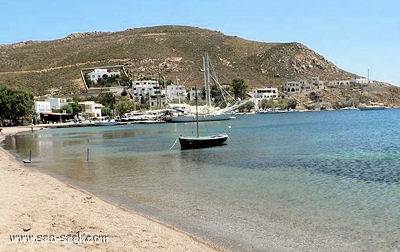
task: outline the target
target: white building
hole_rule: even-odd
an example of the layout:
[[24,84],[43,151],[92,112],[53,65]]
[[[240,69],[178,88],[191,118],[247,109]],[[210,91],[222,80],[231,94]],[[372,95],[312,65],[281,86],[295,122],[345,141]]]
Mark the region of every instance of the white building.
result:
[[310,91],[311,90],[320,89],[324,89],[324,82],[320,80],[319,81],[319,77],[313,77],[307,80],[293,81],[288,81],[284,83],[282,87],[282,91],[286,93],[292,93],[292,94]]
[[34,108],[37,114],[39,115],[41,113],[51,113],[52,111],[51,105],[49,101],[35,101],[34,104]]
[[98,79],[103,78],[104,75],[108,76],[108,77],[120,75],[120,72],[118,71],[112,72],[108,72],[108,70],[106,69],[94,69],[93,71],[89,73],[90,79],[92,81],[95,83],[97,83]]
[[167,102],[166,101],[166,97],[163,95],[150,95],[149,98],[148,102],[150,109],[159,107],[163,107],[165,106]]
[[142,97],[157,95],[161,95],[161,89],[159,84],[158,81],[154,80],[145,80],[141,81],[132,81],[132,85],[131,92],[132,95],[135,100],[140,101]]
[[90,117],[102,117],[101,110],[103,106],[104,105],[96,103],[93,101],[84,101],[86,102],[81,102],[77,103],[82,107],[82,113],[84,113]]
[[252,92],[252,101],[254,102],[256,110],[258,110],[259,106],[261,105],[261,101],[265,99],[268,100],[272,99],[277,98],[279,94],[278,92],[278,88],[268,87],[264,88],[258,89],[253,89]]
[[335,81],[330,81],[329,84],[330,87],[345,87],[350,86],[350,80],[333,80]]
[[68,104],[67,100],[63,98],[47,98],[46,101],[48,101],[50,104],[52,110],[57,109],[61,109],[63,106]]
[[186,99],[187,94],[185,86],[181,85],[176,85],[172,84],[174,85],[168,85],[166,89],[166,95],[169,100],[180,100],[182,101]]
[[373,82],[366,78],[349,78],[351,79],[343,80],[334,80],[329,82],[329,86],[332,87],[340,87],[359,86],[368,86],[368,85]]
[[34,107],[35,111],[37,114],[44,113],[51,113],[52,111],[57,109],[58,110],[62,108],[63,106],[68,104],[66,100],[67,99],[59,98],[54,98],[50,97],[43,101],[35,101],[34,103]]
[[369,79],[365,78],[351,78],[350,80],[350,84],[364,86],[366,86],[372,82]]
[[260,99],[266,99],[277,98],[278,96],[278,88],[267,87],[265,88],[257,89],[253,89],[252,93],[253,97],[253,98]]
[[286,93],[300,93],[301,91],[301,85],[300,81],[288,81],[286,82],[285,82],[282,88],[282,91]]

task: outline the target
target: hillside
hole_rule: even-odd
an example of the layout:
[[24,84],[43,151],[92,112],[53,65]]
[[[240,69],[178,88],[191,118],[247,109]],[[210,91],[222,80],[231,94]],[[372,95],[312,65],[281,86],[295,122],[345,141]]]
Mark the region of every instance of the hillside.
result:
[[[326,81],[337,79],[345,79],[356,76],[337,67],[322,56],[299,43],[265,43],[250,41],[234,36],[226,36],[220,32],[185,26],[160,26],[156,27],[128,29],[120,32],[95,32],[72,34],[63,39],[51,41],[31,41],[10,45],[0,45],[0,82],[12,86],[26,87],[37,95],[83,93],[85,89],[80,74],[80,69],[112,65],[124,65],[131,78],[148,77],[169,79],[175,81],[178,76],[181,84],[189,86],[202,83],[202,55],[204,50],[208,51],[212,64],[222,84],[230,84],[234,78],[242,78],[249,87],[280,86],[287,80],[297,80],[317,76]],[[398,105],[398,89],[388,84],[377,83],[382,87],[380,95],[375,97],[375,92],[371,93],[373,100],[391,101],[390,105]]]

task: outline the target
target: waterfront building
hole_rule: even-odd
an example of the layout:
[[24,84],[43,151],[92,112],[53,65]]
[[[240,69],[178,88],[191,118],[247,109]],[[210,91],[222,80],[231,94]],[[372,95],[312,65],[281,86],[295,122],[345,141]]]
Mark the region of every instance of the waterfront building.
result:
[[261,101],[266,99],[267,100],[273,99],[278,97],[279,93],[277,88],[269,87],[265,87],[267,88],[253,89],[252,92],[252,100],[254,103],[256,109],[257,111],[260,105],[261,105]]
[[98,103],[96,103],[93,101],[84,101],[86,102],[81,102],[77,103],[82,107],[82,114],[84,114],[88,116],[90,118],[97,117],[102,117],[101,110],[103,107],[103,105]]
[[34,102],[34,106],[35,112],[39,115],[41,113],[51,113],[52,111],[50,102],[46,101],[36,101]]
[[58,109],[58,110],[62,108],[63,106],[68,104],[67,100],[64,98],[55,98],[49,97],[51,98],[47,98],[46,101],[48,101],[50,104],[52,110]]

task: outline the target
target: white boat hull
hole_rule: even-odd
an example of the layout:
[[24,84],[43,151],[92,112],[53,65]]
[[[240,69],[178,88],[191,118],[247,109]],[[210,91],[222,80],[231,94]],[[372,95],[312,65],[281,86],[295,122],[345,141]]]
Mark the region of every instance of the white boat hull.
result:
[[[227,120],[231,119],[232,115],[233,114],[207,114],[205,115],[200,115],[198,116],[198,120],[199,122],[204,121],[214,121]],[[196,120],[196,116],[194,115],[182,115],[178,116],[173,116],[167,121],[174,122],[195,122]]]
[[117,122],[113,121],[107,122],[109,121],[105,122],[101,122],[102,121],[98,122],[94,122],[94,125],[97,126],[113,126],[118,124]]

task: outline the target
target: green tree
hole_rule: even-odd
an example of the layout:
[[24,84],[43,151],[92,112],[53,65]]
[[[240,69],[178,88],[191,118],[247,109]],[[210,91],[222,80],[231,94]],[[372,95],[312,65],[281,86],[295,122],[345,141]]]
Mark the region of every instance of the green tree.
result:
[[101,111],[102,116],[112,116],[112,110],[107,106],[106,106],[102,108]]
[[123,86],[129,86],[131,85],[131,81],[129,77],[124,73],[121,75],[120,82],[120,84]]
[[114,109],[115,107],[115,105],[116,99],[114,94],[110,92],[105,92],[107,93],[103,93],[99,94],[97,98],[96,97],[96,101],[100,103],[105,106],[108,106],[110,109]]
[[221,91],[216,85],[212,85],[211,88],[210,93],[211,91],[211,96],[213,100],[213,101],[217,106],[222,107],[226,107],[226,103]]
[[9,120],[17,124],[21,124],[21,119],[25,118],[27,119],[31,119],[35,113],[34,110],[34,98],[32,93],[21,89],[10,88],[5,86],[0,86],[0,121]]
[[237,99],[239,98],[242,99],[246,97],[246,94],[247,86],[244,81],[243,79],[235,78],[232,82],[232,91],[236,100]]
[[164,85],[169,86],[167,85],[172,85],[173,83],[173,81],[168,79],[169,80],[164,81]]
[[72,114],[73,112],[72,106],[69,104],[64,105],[61,109],[60,108],[61,112],[64,111],[69,114]]
[[61,111],[65,110],[67,112],[65,113],[76,115],[82,112],[82,107],[77,103],[79,102],[73,102],[68,104],[67,104],[62,107],[61,110]]
[[247,102],[238,110],[243,111],[250,112],[253,108],[254,110],[255,105],[254,102],[250,101]]
[[271,109],[275,108],[276,105],[273,99],[262,99],[261,102],[260,107],[263,109]]
[[116,103],[116,111],[117,115],[121,116],[134,110],[135,108],[134,104],[130,101],[126,100],[121,100]]
[[297,105],[297,101],[294,99],[288,99],[287,105],[287,109],[295,109]]

